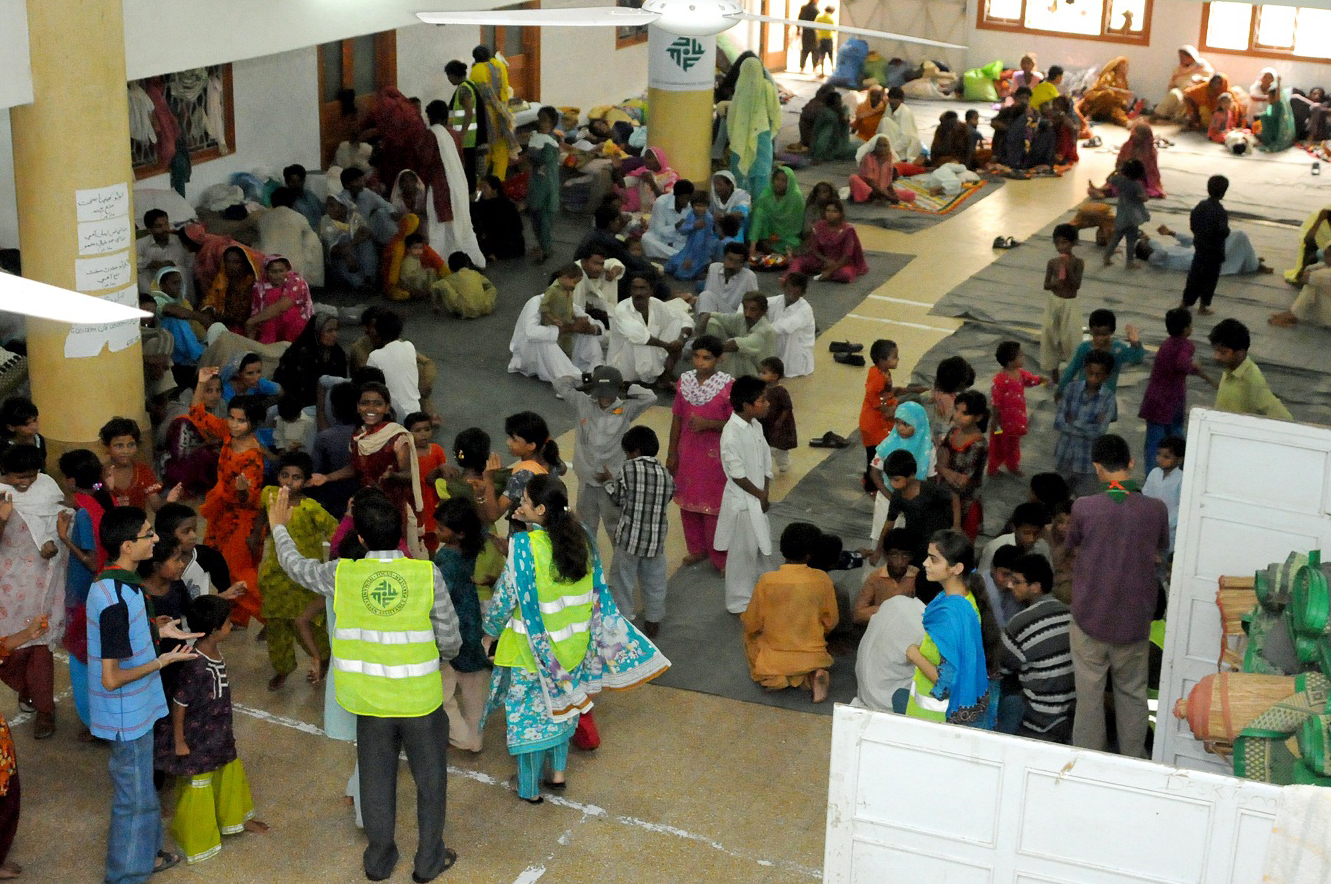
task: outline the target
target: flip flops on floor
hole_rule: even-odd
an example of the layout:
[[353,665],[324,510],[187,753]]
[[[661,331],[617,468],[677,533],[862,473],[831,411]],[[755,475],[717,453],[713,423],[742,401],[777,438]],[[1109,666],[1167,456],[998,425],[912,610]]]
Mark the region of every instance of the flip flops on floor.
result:
[[828,431],[821,436],[808,441],[809,447],[839,449],[847,447],[849,443],[842,437],[832,431]]
[[863,345],[858,343],[853,343],[849,341],[836,341],[829,344],[829,352],[834,353],[857,353],[863,350]]
[[1097,148],[1102,146],[1103,142],[1099,136],[1094,136],[1084,142],[1082,146],[1086,148]]
[[843,364],[855,367],[863,367],[866,363],[865,358],[857,353],[843,352],[834,352],[834,361]]
[[1008,250],[1020,245],[1013,237],[1006,237],[1000,236],[995,238],[992,247],[997,250]]

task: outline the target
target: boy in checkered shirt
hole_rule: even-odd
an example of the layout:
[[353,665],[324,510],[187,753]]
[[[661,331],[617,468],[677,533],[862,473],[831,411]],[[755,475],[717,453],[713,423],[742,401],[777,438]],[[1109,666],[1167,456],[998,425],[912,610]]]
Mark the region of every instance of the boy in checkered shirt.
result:
[[666,586],[665,542],[667,530],[667,511],[675,490],[673,478],[657,458],[660,443],[654,431],[645,426],[634,426],[623,435],[621,445],[628,458],[613,481],[604,487],[621,511],[613,539],[615,548],[610,577],[610,590],[623,615],[631,619],[635,616],[634,586],[640,586],[644,602],[644,633],[650,638],[656,638],[664,613]]

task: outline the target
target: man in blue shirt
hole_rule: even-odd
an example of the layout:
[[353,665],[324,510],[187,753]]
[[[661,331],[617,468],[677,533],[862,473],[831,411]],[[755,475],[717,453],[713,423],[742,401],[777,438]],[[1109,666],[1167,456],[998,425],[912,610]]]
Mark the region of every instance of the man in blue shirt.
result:
[[[193,649],[186,646],[158,655],[136,565],[151,557],[157,537],[143,510],[132,506],[108,510],[101,522],[98,535],[110,561],[90,590],[87,601],[89,710],[93,735],[112,742],[109,770],[114,790],[104,884],[144,884],[153,873],[180,863],[180,855],[162,850],[162,819],[153,781],[153,730],[155,721],[168,713],[160,675],[163,666],[195,657]],[[162,637],[185,640],[198,635],[181,631],[176,620],[158,628]]]

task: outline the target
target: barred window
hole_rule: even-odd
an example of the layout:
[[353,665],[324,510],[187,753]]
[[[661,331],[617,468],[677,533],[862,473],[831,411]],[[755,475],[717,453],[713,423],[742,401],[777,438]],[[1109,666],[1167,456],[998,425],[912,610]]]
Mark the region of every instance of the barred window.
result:
[[133,81],[128,84],[131,159],[136,178],[140,179],[166,172],[178,151],[186,151],[193,165],[226,155],[235,149],[231,64],[224,64],[189,70]]

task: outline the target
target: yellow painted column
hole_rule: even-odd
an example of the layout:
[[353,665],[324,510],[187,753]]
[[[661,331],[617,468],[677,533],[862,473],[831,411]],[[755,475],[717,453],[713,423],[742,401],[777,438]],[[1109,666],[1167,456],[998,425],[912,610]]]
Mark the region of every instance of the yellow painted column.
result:
[[[49,284],[130,304],[137,302],[132,191],[122,0],[27,0],[34,102],[11,110],[20,245],[24,276]],[[106,326],[76,326],[31,318],[27,320],[29,369],[34,400],[39,409],[41,430],[57,453],[76,447],[94,447],[98,429],[112,416],[130,416],[146,427],[142,357],[136,321]]]
[[712,115],[716,44],[716,37],[695,37],[679,36],[649,25],[648,142],[664,151],[675,171],[702,189],[708,187],[711,174]]

